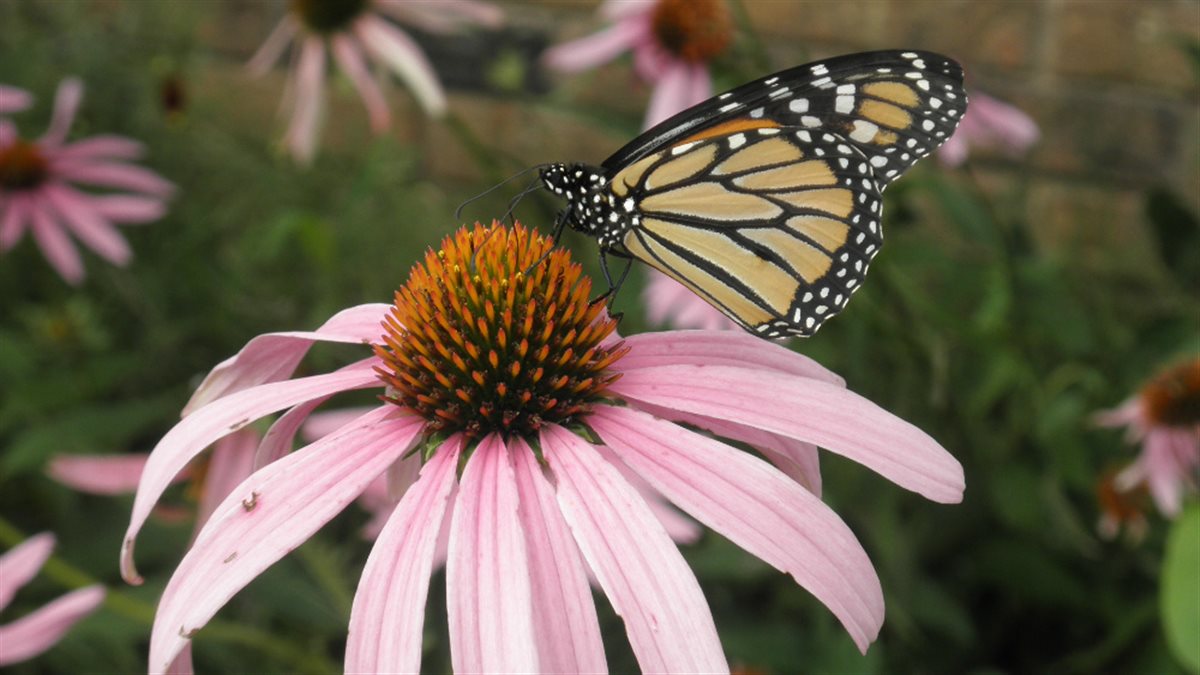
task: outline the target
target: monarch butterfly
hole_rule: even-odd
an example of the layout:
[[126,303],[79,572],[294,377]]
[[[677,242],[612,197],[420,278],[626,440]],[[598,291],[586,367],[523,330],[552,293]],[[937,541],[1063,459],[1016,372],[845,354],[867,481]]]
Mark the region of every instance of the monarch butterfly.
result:
[[679,281],[748,330],[768,338],[812,335],[826,320],[841,311],[862,282],[868,265],[881,246],[881,193],[891,181],[950,137],[963,115],[967,103],[959,64],[939,54],[915,51],[880,51],[853,54],[788,69],[733,89],[671,117],[626,144],[599,167],[578,163],[545,165],[538,173],[543,186],[568,201],[556,224],[556,232],[567,226],[597,238],[607,276],[606,254],[641,260]]

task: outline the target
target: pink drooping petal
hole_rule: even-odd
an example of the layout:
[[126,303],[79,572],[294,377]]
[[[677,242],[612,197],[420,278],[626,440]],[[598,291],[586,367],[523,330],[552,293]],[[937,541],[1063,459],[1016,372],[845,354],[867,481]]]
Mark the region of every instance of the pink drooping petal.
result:
[[57,542],[53,534],[44,532],[29,538],[0,557],[0,609],[6,607],[11,601],[17,590],[26,584],[34,577],[51,554]]
[[665,66],[657,78],[645,116],[643,128],[647,129],[703,100],[696,98],[698,92],[711,91],[711,84],[705,65],[675,59],[671,59]]
[[166,213],[166,205],[161,198],[119,194],[108,194],[106,195],[88,195],[88,199],[91,209],[101,217],[115,223],[139,224],[159,220]]
[[218,364],[205,378],[182,411],[185,417],[201,407],[219,398],[259,384],[285,379],[291,375],[314,342],[320,341],[367,344],[378,341],[383,333],[381,324],[389,309],[389,305],[374,303],[351,307],[337,313],[313,332],[283,332],[260,335],[252,339],[235,355]]
[[310,415],[305,421],[300,431],[300,437],[309,442],[316,440],[335,431],[361,414],[365,411],[358,407],[326,411]]
[[10,250],[21,238],[27,225],[31,222],[31,206],[29,198],[25,195],[19,194],[10,194],[8,195],[0,195],[0,252]]
[[63,159],[51,159],[51,168],[62,180],[118,189],[123,189],[163,198],[170,196],[175,190],[175,186],[154,172],[137,166],[107,161]]
[[64,142],[75,117],[82,99],[83,91],[83,83],[77,78],[72,77],[63,80],[60,84],[56,93],[53,115],[51,123],[48,129],[38,142],[43,145],[50,147],[59,146]]
[[133,254],[128,244],[113,225],[97,214],[92,208],[88,197],[61,183],[52,182],[45,185],[42,192],[47,203],[55,209],[62,220],[82,243],[105,259],[119,266],[127,265]]
[[1185,485],[1190,484],[1194,490],[1196,470],[1200,463],[1200,430],[1184,428],[1165,428],[1157,427],[1148,431],[1145,436],[1142,453],[1136,463],[1141,466],[1147,487],[1159,511],[1167,517],[1176,517],[1181,512]]
[[437,540],[446,519],[446,511],[455,483],[455,475],[463,438],[455,435],[441,445],[421,471],[421,476],[395,508],[370,553],[359,582],[351,610],[345,660],[345,673],[416,673],[420,669],[424,631],[425,607]]
[[462,474],[451,523],[446,572],[448,621],[453,671],[460,673],[526,673],[539,671],[533,628],[531,591],[524,537],[518,515],[518,496],[508,448],[497,433],[483,438],[468,460]]
[[295,85],[296,99],[292,117],[285,135],[284,142],[294,158],[302,164],[310,164],[315,154],[324,104],[325,48],[322,38],[311,36],[303,40],[296,70]]
[[819,451],[815,445],[733,422],[682,412],[669,408],[642,402],[638,408],[666,420],[687,423],[729,439],[743,442],[752,446],[784,473],[818,497],[822,494],[822,480],[819,463]]
[[439,33],[449,33],[461,28],[464,23],[471,23],[495,28],[502,24],[504,17],[503,11],[492,4],[473,0],[378,0],[375,5],[379,10],[403,23],[410,24],[426,32]]
[[122,136],[110,135],[98,135],[67,144],[55,150],[54,154],[57,159],[64,160],[131,160],[140,158],[144,151],[144,146],[136,141]]
[[71,488],[84,493],[109,496],[134,493],[149,455],[143,454],[87,455],[60,454],[54,457],[47,466],[47,474],[53,479]]
[[26,660],[43,653],[55,644],[79,621],[96,610],[105,598],[105,589],[99,584],[78,589],[60,597],[26,616],[0,627],[0,667]]
[[405,82],[428,115],[440,118],[446,111],[445,95],[432,66],[417,44],[402,31],[378,16],[366,15],[355,23],[356,34],[369,51]]
[[672,540],[678,544],[690,544],[699,539],[702,529],[699,525],[674,509],[657,490],[652,487],[648,482],[618,459],[606,448],[596,445],[596,450],[619,472],[624,480],[637,491]]
[[298,31],[299,24],[291,14],[287,14],[274,28],[266,40],[246,64],[247,69],[253,76],[261,76],[266,74],[275,64]]
[[550,425],[542,429],[541,441],[544,454],[554,474],[559,505],[576,541],[617,614],[623,618],[632,648],[643,672],[683,672],[690,673],[729,672],[709,607],[691,570],[637,492],[589,444],[561,427]]
[[393,406],[383,406],[360,417],[360,424],[316,442],[251,475],[224,500],[206,524],[168,582],[158,606],[151,637],[149,669],[152,674],[164,672],[193,635],[238,591],[339,513],[397,458],[420,432],[424,422],[419,418],[401,413]]
[[819,380],[757,370],[720,366],[673,365],[628,371],[610,387],[618,396],[745,425],[818,445],[860,463],[905,488],[942,503],[961,502],[965,482],[961,465],[940,445],[921,430],[846,389]]
[[121,562],[122,575],[130,584],[139,584],[141,580],[133,563],[134,541],[151,510],[175,475],[205,448],[227,434],[242,428],[261,417],[308,400],[342,391],[377,386],[378,380],[372,371],[352,370],[280,382],[274,382],[249,388],[222,398],[186,417],[166,434],[151,453],[135,498],[129,527],[122,545]]
[[253,429],[246,428],[232,433],[215,442],[204,476],[202,489],[196,515],[196,530],[199,530],[228,495],[252,473],[256,448],[259,442],[259,434]]
[[[360,498],[360,505],[371,514],[371,518],[363,527],[361,531],[362,537],[367,540],[376,539],[398,503],[417,480],[422,468],[422,456],[416,452],[411,452],[406,456],[401,458],[388,469],[384,477],[372,482]],[[444,546],[438,560],[444,560]]]
[[614,364],[614,368],[625,373],[642,368],[670,365],[724,365],[759,369],[770,372],[792,374],[800,377],[811,378],[839,386],[844,386],[844,379],[808,357],[740,330],[736,331],[680,331],[642,333],[624,338],[631,351]]
[[192,658],[190,641],[182,650],[165,672],[165,675],[194,675],[194,668]]
[[387,130],[391,123],[390,112],[382,91],[373,78],[367,67],[359,48],[350,37],[344,34],[335,34],[331,39],[331,44],[333,56],[343,71],[347,74],[367,109],[372,130],[376,133],[381,133]]
[[532,592],[534,633],[537,638],[539,666],[543,672],[564,673],[602,673],[608,670],[599,624],[583,560],[555,498],[554,489],[545,476],[531,448],[518,437],[509,442],[519,499],[519,512],[524,533]]
[[636,410],[605,405],[589,417],[589,424],[623,461],[679,507],[741,547],[791,576],[820,600],[838,617],[862,652],[878,635],[884,616],[884,601],[880,582],[864,550],[844,522],[824,503],[768,464],[734,448]]
[[622,53],[629,50],[638,42],[646,39],[649,26],[646,22],[632,21],[620,23],[597,33],[549,48],[541,55],[541,62],[547,68],[565,73],[576,73],[610,62]]
[[651,271],[643,296],[648,320],[653,323],[681,329],[726,330],[742,330],[735,322],[713,306],[678,282],[661,272]]
[[33,97],[26,91],[18,88],[4,85],[0,85],[0,114],[18,112],[27,108],[32,105]]
[[48,211],[48,205],[31,202],[29,204],[31,212],[31,230],[34,238],[46,259],[64,280],[73,285],[78,285],[83,279],[85,275],[83,264],[78,251],[66,235],[60,224],[55,221]]

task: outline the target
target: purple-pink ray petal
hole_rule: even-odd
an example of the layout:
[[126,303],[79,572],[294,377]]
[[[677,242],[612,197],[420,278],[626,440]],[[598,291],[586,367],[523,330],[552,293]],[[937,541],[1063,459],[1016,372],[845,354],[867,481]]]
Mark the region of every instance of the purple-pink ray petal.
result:
[[412,25],[431,33],[449,33],[461,28],[465,22],[491,27],[498,27],[503,21],[504,15],[501,9],[489,3],[472,0],[441,0],[434,2],[427,0],[377,0],[376,7],[382,12],[403,23]]
[[810,378],[725,366],[674,365],[630,370],[610,387],[618,396],[745,425],[821,446],[864,465],[899,485],[940,503],[956,503],[962,500],[964,480],[962,467],[943,447],[918,428],[893,415],[864,398],[841,387]]
[[609,28],[588,36],[554,46],[544,51],[541,60],[545,67],[565,73],[575,73],[610,62],[622,53],[629,50],[637,43],[647,37],[649,24],[645,22],[633,21],[619,23]]
[[256,76],[265,75],[278,60],[299,29],[299,24],[292,15],[288,14],[276,25],[265,41],[246,64],[247,71]]
[[54,155],[57,159],[84,160],[101,160],[106,159],[131,160],[140,158],[144,152],[144,147],[142,143],[122,136],[112,135],[98,135],[67,144],[55,150]]
[[29,204],[31,212],[31,230],[35,241],[46,259],[65,281],[73,285],[78,285],[83,279],[85,275],[83,264],[78,251],[63,231],[61,225],[55,221],[48,210],[48,206],[31,200]]
[[14,87],[4,85],[0,85],[0,113],[8,113],[17,112],[25,109],[32,105],[33,98],[27,91]]
[[609,463],[603,460],[591,445],[559,426],[549,425],[541,431],[542,448],[555,478],[559,505],[579,547],[617,614],[623,618],[631,645],[643,672],[729,672],[709,607],[695,577],[669,537],[638,494]]
[[867,554],[844,522],[822,501],[765,462],[725,444],[632,409],[607,406],[594,412],[588,422],[610,448],[654,487],[683,510],[759,558],[794,577],[796,581],[824,603],[838,617],[863,653],[876,637],[884,618],[884,602],[881,585]]
[[335,34],[331,39],[332,54],[341,68],[350,79],[354,87],[359,94],[368,112],[372,132],[381,133],[387,130],[391,123],[390,112],[382,91],[375,81],[368,69],[359,48],[350,37],[344,34]]
[[421,471],[420,477],[392,512],[371,551],[359,582],[352,607],[346,648],[345,669],[346,673],[419,672],[424,631],[425,607],[438,537],[446,519],[446,512],[455,484],[455,475],[463,438],[455,435],[441,445]]
[[434,117],[439,117],[446,112],[446,101],[444,92],[432,66],[417,44],[402,31],[378,16],[366,15],[355,23],[356,34],[371,53],[404,81],[427,114]]
[[149,672],[163,673],[191,638],[229,599],[263,571],[298,546],[355,499],[407,446],[423,427],[422,419],[401,413],[393,406],[383,406],[362,416],[360,423],[316,442],[251,475],[234,490],[215,511],[175,571],[160,600],[151,636]]
[[196,515],[196,530],[198,531],[230,493],[252,473],[256,448],[259,442],[257,430],[246,428],[225,436],[216,442],[210,455],[204,478]]
[[102,585],[94,585],[78,589],[60,597],[22,618],[0,627],[0,667],[27,660],[44,652],[58,642],[66,632],[80,620],[93,612],[103,602],[106,593]]
[[159,198],[120,194],[108,194],[106,195],[87,195],[88,201],[93,211],[103,218],[116,223],[139,224],[159,220],[166,213],[166,206],[163,200]]
[[9,250],[19,241],[26,227],[31,220],[31,201],[28,196],[21,194],[0,195],[0,252]]
[[631,351],[614,364],[615,369],[622,371],[667,365],[723,365],[762,369],[766,371],[788,373],[802,377],[813,378],[844,387],[844,379],[809,357],[742,331],[698,331],[674,331],[633,335],[624,339]]
[[63,80],[60,84],[56,93],[52,120],[47,132],[39,139],[39,143],[51,147],[61,145],[65,139],[72,124],[82,99],[83,91],[83,83],[77,78],[71,77]]
[[187,416],[197,409],[219,398],[252,386],[289,377],[314,343],[320,341],[367,344],[379,340],[383,332],[381,324],[389,309],[389,304],[373,303],[351,307],[337,313],[314,331],[294,331],[264,334],[253,338],[235,355],[218,364],[205,378],[184,408],[182,415]]
[[583,560],[556,501],[554,491],[531,448],[521,438],[515,438],[509,443],[520,501],[519,512],[524,533],[532,592],[534,632],[536,636],[540,668],[544,672],[567,673],[602,673],[608,670],[599,624]]
[[518,497],[513,469],[506,446],[498,434],[490,434],[481,441],[466,463],[460,482],[450,527],[446,572],[448,622],[453,671],[460,673],[525,673],[539,671],[533,628],[531,591],[524,537],[518,515]]
[[175,475],[206,447],[227,434],[242,428],[260,417],[311,399],[342,391],[374,386],[379,382],[372,371],[353,370],[265,384],[243,390],[220,399],[186,417],[166,434],[151,453],[135,498],[129,527],[122,545],[121,562],[122,575],[129,583],[137,584],[141,581],[133,563],[134,541],[151,510]]
[[112,224],[97,214],[91,206],[86,196],[62,183],[49,183],[43,189],[43,195],[48,204],[54,208],[61,218],[80,241],[102,257],[119,266],[127,265],[133,254],[126,241]]
[[0,609],[6,607],[11,601],[17,590],[29,582],[36,574],[51,554],[56,544],[56,537],[47,531],[29,538],[0,557]]
[[672,58],[666,62],[655,80],[655,85],[644,119],[643,128],[649,128],[685,109],[702,101],[706,98],[695,98],[703,92],[711,93],[711,85],[706,66]]
[[109,161],[62,159],[50,157],[51,170],[63,180],[117,189],[130,190],[138,193],[165,198],[173,194],[176,188],[173,184],[150,170],[137,166]]
[[296,99],[292,117],[285,135],[285,143],[294,158],[302,164],[309,164],[315,155],[321,117],[324,105],[325,47],[323,39],[315,36],[308,36],[301,43],[300,54],[296,69],[295,85]]
[[53,457],[47,467],[46,472],[51,478],[64,485],[78,491],[90,494],[107,496],[134,493],[149,455],[143,454],[85,455],[60,454]]

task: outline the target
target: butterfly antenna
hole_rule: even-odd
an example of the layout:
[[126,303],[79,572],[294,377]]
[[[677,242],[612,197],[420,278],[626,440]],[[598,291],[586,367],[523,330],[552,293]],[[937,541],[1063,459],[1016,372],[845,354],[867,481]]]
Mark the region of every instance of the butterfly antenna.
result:
[[486,196],[515,179],[516,179],[532,171],[539,170],[546,168],[550,164],[539,164],[525,169],[514,174],[474,196],[461,203],[455,210],[455,221],[461,220],[461,214],[466,206]]
[[[565,227],[567,218],[566,211],[561,211],[558,216],[551,236],[552,241],[557,243],[561,234]],[[549,249],[522,273],[527,276],[549,256],[553,249]]]

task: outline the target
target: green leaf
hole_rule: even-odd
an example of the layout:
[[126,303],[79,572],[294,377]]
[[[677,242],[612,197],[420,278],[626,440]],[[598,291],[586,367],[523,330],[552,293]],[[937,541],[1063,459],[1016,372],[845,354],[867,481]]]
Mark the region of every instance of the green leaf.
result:
[[1173,525],[1167,539],[1160,592],[1160,609],[1169,647],[1173,653],[1191,673],[1200,673],[1200,504],[1192,504]]

